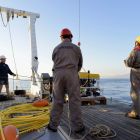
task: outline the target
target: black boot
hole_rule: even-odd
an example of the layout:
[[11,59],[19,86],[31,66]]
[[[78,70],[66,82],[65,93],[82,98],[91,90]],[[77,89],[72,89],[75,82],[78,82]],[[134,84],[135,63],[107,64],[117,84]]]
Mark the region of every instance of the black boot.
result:
[[49,123],[47,127],[48,129],[49,130],[53,132],[57,132],[57,129],[54,129],[50,127],[50,125]]
[[73,131],[76,133],[80,133],[84,131],[85,131],[85,126],[84,126],[78,130]]

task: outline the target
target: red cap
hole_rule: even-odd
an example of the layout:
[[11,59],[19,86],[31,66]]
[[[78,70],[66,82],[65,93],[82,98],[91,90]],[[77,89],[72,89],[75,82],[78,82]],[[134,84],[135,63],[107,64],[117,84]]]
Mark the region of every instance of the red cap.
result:
[[60,37],[61,36],[68,35],[72,35],[71,31],[69,29],[65,28],[63,29],[62,29]]

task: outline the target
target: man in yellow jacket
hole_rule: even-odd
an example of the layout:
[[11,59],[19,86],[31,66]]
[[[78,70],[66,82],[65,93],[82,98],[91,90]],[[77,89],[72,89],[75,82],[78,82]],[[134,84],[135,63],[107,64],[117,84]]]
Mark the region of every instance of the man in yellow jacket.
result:
[[131,68],[130,77],[131,85],[131,89],[130,93],[132,100],[133,103],[132,110],[125,115],[131,118],[137,119],[140,118],[140,37],[139,35],[136,39],[135,43],[135,47],[134,48],[131,52],[128,58],[125,60],[124,61],[126,65],[127,66]]

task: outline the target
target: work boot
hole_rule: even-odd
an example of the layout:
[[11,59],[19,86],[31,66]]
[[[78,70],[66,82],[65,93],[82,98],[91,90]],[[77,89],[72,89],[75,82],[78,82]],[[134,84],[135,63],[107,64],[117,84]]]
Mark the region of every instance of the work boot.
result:
[[127,112],[125,115],[125,117],[131,118],[134,119],[140,119],[140,117],[136,112],[132,111],[131,112]]
[[50,125],[49,123],[47,127],[48,129],[49,130],[53,132],[57,132],[57,129],[51,128]]
[[79,129],[74,131],[76,133],[80,133],[84,131],[85,131],[85,126],[83,126],[83,127]]

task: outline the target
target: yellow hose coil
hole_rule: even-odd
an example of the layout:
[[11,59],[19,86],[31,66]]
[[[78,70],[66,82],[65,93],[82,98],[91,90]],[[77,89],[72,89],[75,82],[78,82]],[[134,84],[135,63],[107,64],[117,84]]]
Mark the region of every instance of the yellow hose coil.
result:
[[17,127],[19,131],[19,134],[21,134],[33,131],[42,128],[48,124],[49,122],[50,105],[45,107],[35,107],[31,104],[30,103],[26,104],[22,104],[14,106],[12,106],[0,111],[1,124],[3,128],[4,127],[8,125],[13,125]]

